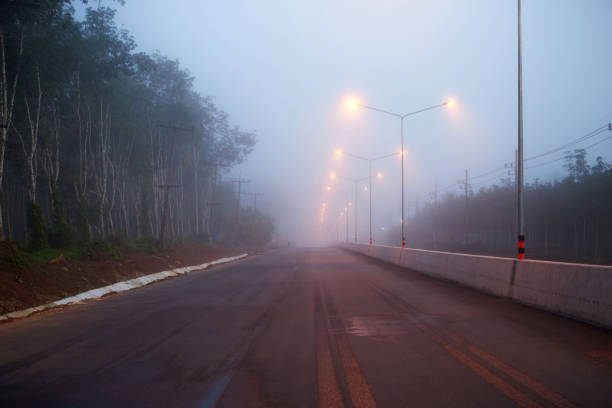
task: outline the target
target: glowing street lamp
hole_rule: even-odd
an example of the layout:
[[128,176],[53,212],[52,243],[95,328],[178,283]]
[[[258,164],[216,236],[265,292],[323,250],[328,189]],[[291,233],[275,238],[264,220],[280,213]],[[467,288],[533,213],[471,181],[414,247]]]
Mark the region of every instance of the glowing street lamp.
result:
[[407,117],[420,113],[445,106],[452,106],[455,104],[455,100],[450,99],[440,104],[428,107],[404,114],[399,114],[374,107],[362,104],[353,99],[347,102],[348,108],[354,109],[357,107],[361,107],[389,115],[400,119],[400,129],[401,147],[400,154],[402,159],[401,162],[401,203],[402,235],[402,248],[406,247],[405,246],[404,215],[404,203],[405,199],[404,194],[404,139],[403,135],[404,119]]
[[[355,243],[358,243],[358,210],[357,206],[358,192],[358,183],[367,179],[368,177],[360,179],[353,179],[341,176],[336,176],[343,179],[354,183],[355,202],[354,211],[354,225]],[[370,226],[371,224],[371,196],[370,198]],[[352,206],[352,202],[348,201],[348,207]],[[347,194],[347,202],[348,200],[348,192]],[[346,154],[350,156],[350,154]]]
[[[369,243],[371,246],[373,242],[372,231],[372,162],[376,161],[397,155],[401,155],[401,151],[399,152],[373,158],[367,158],[349,153],[343,153],[347,156],[356,159],[360,160],[367,161],[369,166],[369,171],[368,175],[369,183],[369,189],[367,186],[364,190],[369,192]],[[377,172],[378,179],[382,178],[382,172]]]
[[[336,188],[335,191],[343,193],[347,194],[346,195],[346,199],[347,205],[342,211],[340,215],[341,217],[344,215],[346,219],[346,241],[348,244],[348,208],[351,204],[349,201],[349,192],[345,190],[341,190]],[[328,192],[332,190],[331,186],[327,186],[327,190]]]

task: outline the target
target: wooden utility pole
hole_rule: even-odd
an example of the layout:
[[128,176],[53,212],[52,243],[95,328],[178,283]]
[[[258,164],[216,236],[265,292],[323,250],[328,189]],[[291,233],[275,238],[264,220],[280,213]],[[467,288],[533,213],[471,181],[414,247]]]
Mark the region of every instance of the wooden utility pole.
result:
[[[162,185],[157,185],[158,188],[164,189],[164,202],[162,210],[162,217],[158,245],[162,250],[165,246],[165,240],[167,221],[169,214],[169,190],[173,188],[175,189],[181,187],[179,184],[164,184]],[[171,144],[167,168],[166,182],[170,180],[172,170],[174,167],[174,152],[176,143],[176,139],[174,136],[171,140]],[[186,132],[195,133],[195,127],[187,128],[171,125],[170,123],[166,125],[160,124],[157,125],[158,128],[167,129],[177,132]]]
[[468,237],[469,224],[468,205],[469,180],[468,175],[468,171],[466,168],[465,173],[465,177],[463,181],[461,181],[457,182],[461,185],[463,185],[465,198],[465,235],[464,242],[466,245],[468,241],[467,237]]
[[243,179],[240,177],[236,179],[231,179],[230,181],[234,183],[237,183],[238,187],[238,213],[240,213],[241,207],[241,198],[242,192],[241,190],[242,184],[246,184],[250,183],[250,180]]
[[253,207],[256,212],[257,210],[257,197],[260,196],[265,195],[262,193],[244,192],[241,193],[241,194],[254,197],[253,198]]

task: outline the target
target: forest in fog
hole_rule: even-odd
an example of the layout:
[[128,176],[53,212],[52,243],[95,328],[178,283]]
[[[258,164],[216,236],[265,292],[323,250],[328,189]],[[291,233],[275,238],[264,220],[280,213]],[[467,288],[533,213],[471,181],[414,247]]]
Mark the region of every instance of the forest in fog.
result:
[[[538,180],[525,185],[525,236],[526,258],[595,263],[612,264],[612,213],[609,208],[612,201],[612,165],[598,156],[590,165],[584,148],[566,152],[564,158],[567,175],[563,180],[542,182]],[[470,253],[513,257],[517,249],[516,186],[512,178],[502,179],[500,184],[474,191],[468,187],[466,195],[446,194],[437,202],[428,202],[406,224],[407,247],[446,250]],[[387,244],[397,245],[401,236],[400,227],[388,231]]]
[[270,240],[273,228],[271,219],[255,209],[241,211],[232,182],[218,182],[230,168],[243,162],[255,147],[256,135],[232,125],[227,114],[208,97],[204,97],[194,90],[193,77],[177,62],[157,53],[151,55],[136,51],[136,44],[130,34],[115,25],[113,9],[105,7],[88,8],[83,21],[76,20],[70,1],[46,0],[33,5],[8,2],[0,6],[1,95],[0,183],[1,189],[0,236],[26,243],[32,251],[49,245],[58,247],[115,237],[137,240],[145,239],[172,242],[198,238],[205,242],[218,241],[262,244]]

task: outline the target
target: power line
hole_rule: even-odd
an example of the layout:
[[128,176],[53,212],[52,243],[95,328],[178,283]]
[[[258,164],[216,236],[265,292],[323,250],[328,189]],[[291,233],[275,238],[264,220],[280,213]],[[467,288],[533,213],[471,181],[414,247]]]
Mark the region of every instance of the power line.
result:
[[[531,169],[544,166],[550,164],[566,159],[566,155],[558,158],[549,161],[537,164],[526,168],[527,169]],[[583,148],[582,150],[587,150],[593,147],[610,139],[612,139],[612,135],[607,137],[597,142]]]
[[501,179],[502,177],[501,173],[500,175],[484,180],[475,183],[471,183],[472,186],[475,186],[485,184],[492,181],[496,181]]
[[578,138],[573,141],[548,151],[531,157],[525,159],[525,161],[529,161],[557,152],[573,145],[584,141],[594,137],[608,130],[608,124],[601,127]]
[[[576,144],[586,141],[607,131],[612,131],[612,123],[607,123],[569,142],[548,151],[524,159],[525,162],[537,159],[562,150]],[[496,168],[472,177],[470,178],[471,180],[490,175],[500,171],[506,168],[506,166],[501,166]],[[556,162],[564,158],[565,157],[534,165],[526,168],[529,169],[537,167]],[[585,150],[607,140],[607,138],[587,147],[586,146]],[[480,182],[477,184],[482,184],[485,182]]]
[[501,166],[494,169],[478,175],[470,177],[471,180],[486,176],[493,174],[500,171],[501,170],[505,170],[506,168],[505,164],[504,166]]
[[[549,155],[567,148],[571,146],[591,139],[607,131],[612,131],[612,123],[607,123],[569,142],[550,150],[525,159],[523,161],[529,161]],[[508,163],[503,166],[500,166],[493,169],[469,178],[469,180],[472,180],[500,173],[508,168]],[[564,160],[567,156],[563,156],[542,163],[538,163],[525,168],[525,170],[531,169],[544,166]],[[472,183],[472,186],[482,185],[495,180],[500,180],[502,174],[499,174],[494,177],[492,177]],[[587,150],[612,138],[612,134],[582,149]],[[441,193],[456,188],[460,188],[459,184],[454,183],[437,190]]]

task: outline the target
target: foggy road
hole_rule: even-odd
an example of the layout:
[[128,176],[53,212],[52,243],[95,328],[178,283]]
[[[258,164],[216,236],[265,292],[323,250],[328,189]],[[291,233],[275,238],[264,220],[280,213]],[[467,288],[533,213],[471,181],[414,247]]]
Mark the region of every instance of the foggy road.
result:
[[277,250],[236,263],[151,285],[134,291],[0,325],[0,407],[26,406],[65,407],[251,407],[255,406],[336,407],[443,407],[456,406],[535,407],[612,406],[612,333],[402,269],[335,248]]

